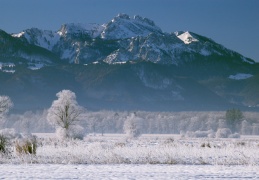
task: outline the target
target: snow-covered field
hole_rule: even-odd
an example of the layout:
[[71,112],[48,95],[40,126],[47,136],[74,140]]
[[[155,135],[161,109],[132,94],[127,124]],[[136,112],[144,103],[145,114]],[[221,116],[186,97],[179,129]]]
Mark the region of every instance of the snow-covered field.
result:
[[0,155],[0,177],[4,179],[177,179],[204,179],[211,178],[220,179],[225,178],[230,179],[259,178],[259,140],[258,136],[243,136],[239,139],[184,138],[179,135],[143,135],[137,139],[126,139],[126,136],[122,134],[106,134],[102,136],[99,134],[86,136],[84,140],[59,140],[52,134],[36,134],[38,137],[38,146],[36,155],[23,155],[15,153],[14,148],[11,155]]
[[127,165],[123,164],[119,165],[64,165],[42,164],[37,165],[29,164],[18,165],[2,164],[0,168],[1,169],[0,174],[1,179],[20,179],[18,180],[27,179],[141,179],[145,180],[150,179],[164,179],[162,180],[171,179],[241,179],[259,179],[259,166],[226,166],[194,165],[152,165],[148,164],[142,165]]
[[43,138],[38,138],[38,145],[36,155],[20,154],[16,153],[14,145],[10,147],[11,154],[5,155],[0,155],[0,163],[13,164],[83,164],[172,164],[195,165],[240,165],[259,166],[259,139],[255,136],[245,136],[239,139],[221,138],[223,139],[211,138],[184,138],[179,135],[143,135],[137,139],[127,139],[124,134],[113,135],[99,135],[93,136],[89,135],[83,140],[60,140],[50,135]]

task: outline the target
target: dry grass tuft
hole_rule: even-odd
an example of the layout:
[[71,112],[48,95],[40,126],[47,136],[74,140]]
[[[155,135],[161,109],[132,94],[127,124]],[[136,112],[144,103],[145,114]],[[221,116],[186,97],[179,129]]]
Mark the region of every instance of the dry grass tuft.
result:
[[22,154],[31,154],[36,155],[37,145],[37,141],[35,137],[31,137],[33,138],[23,139],[16,140],[15,145],[15,149],[17,154],[21,155]]

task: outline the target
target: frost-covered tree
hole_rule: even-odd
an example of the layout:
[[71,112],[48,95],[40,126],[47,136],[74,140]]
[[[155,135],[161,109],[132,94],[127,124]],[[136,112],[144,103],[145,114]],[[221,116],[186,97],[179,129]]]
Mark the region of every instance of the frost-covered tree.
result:
[[8,112],[13,105],[12,101],[11,100],[8,96],[0,96],[0,115],[2,115]]
[[8,96],[0,96],[0,122],[2,121],[5,114],[9,112],[10,108],[14,105],[13,104],[11,100]]
[[135,113],[132,113],[128,116],[127,116],[126,120],[125,120],[123,128],[128,138],[135,138],[140,136],[141,134],[140,129],[141,131],[140,118],[136,117]]
[[56,100],[54,100],[51,106],[48,110],[48,112],[47,119],[50,124],[56,128],[56,132],[59,137],[62,138],[80,138],[78,137],[83,135],[82,134],[83,129],[82,127],[78,125],[78,123],[80,119],[80,115],[82,112],[82,107],[79,106],[76,100],[76,96],[75,93],[69,90],[62,90],[55,95],[59,98]]
[[244,118],[243,113],[238,109],[231,109],[227,110],[225,115],[227,124],[230,129],[234,132],[237,132],[238,128],[238,127],[241,123],[243,118]]

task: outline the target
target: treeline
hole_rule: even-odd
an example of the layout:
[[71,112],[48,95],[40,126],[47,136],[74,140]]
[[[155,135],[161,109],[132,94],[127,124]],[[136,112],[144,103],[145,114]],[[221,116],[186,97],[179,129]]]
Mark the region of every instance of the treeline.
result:
[[[94,112],[90,111],[84,112],[80,117],[80,125],[85,128],[87,133],[123,133],[123,126],[126,119],[133,113],[142,134],[177,134],[198,131],[205,131],[212,130],[216,132],[218,128],[229,128],[226,119],[226,112],[222,111],[218,112],[157,112],[135,111],[119,111],[121,112],[103,110]],[[6,121],[2,124],[2,128],[14,128],[17,132],[24,133],[47,133],[56,131],[51,127],[47,120],[47,110],[34,112],[30,111],[20,114],[12,114],[6,117]],[[241,134],[250,135],[259,135],[259,113],[255,112],[243,112],[242,120],[236,126],[235,131]]]

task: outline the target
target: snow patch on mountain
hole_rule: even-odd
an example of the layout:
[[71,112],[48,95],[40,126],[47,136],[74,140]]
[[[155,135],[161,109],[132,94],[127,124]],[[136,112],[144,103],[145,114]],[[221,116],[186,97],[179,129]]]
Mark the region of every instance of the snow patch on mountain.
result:
[[235,75],[231,75],[227,78],[231,79],[236,80],[242,80],[247,79],[253,77],[253,75],[251,74],[239,73]]
[[29,64],[28,69],[34,70],[38,70],[44,67],[45,65],[41,63],[27,63]]
[[58,43],[60,39],[60,35],[52,31],[48,30],[42,30],[35,28],[30,28],[32,29],[28,29],[20,33],[16,34],[12,34],[13,37],[25,38],[30,44],[33,44],[42,47],[51,51],[52,51],[53,47]]
[[255,62],[247,59],[248,58],[246,58],[242,56],[243,57],[241,57],[243,61],[248,63],[251,64],[255,64]]
[[21,32],[16,34],[12,34],[13,37],[18,37],[18,38],[22,37],[25,33],[24,31]]
[[43,36],[39,37],[38,37],[37,41],[39,46],[49,50],[52,50],[55,45],[57,44],[60,39],[60,36],[57,34],[50,31],[48,32],[41,35]]
[[15,67],[15,64],[13,63],[4,63],[0,62],[0,69],[4,68],[2,67],[7,67],[11,68]]
[[[127,53],[122,53],[118,50],[114,52],[107,56],[103,61],[104,62],[110,64],[126,63],[127,61],[131,60],[135,60],[134,58]],[[130,58],[131,57],[133,58]]]
[[113,64],[126,64],[128,62],[116,62]]
[[14,70],[15,64],[13,63],[9,63],[11,62],[5,63],[0,62],[0,71],[7,73],[15,73],[15,68]]
[[15,70],[1,70],[4,72],[9,73],[13,73],[11,74],[15,73]]
[[180,40],[182,40],[185,44],[189,44],[193,42],[198,42],[198,39],[194,38],[188,31],[186,32],[185,32],[177,36]]

